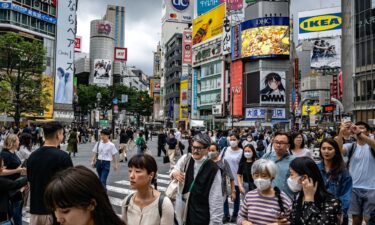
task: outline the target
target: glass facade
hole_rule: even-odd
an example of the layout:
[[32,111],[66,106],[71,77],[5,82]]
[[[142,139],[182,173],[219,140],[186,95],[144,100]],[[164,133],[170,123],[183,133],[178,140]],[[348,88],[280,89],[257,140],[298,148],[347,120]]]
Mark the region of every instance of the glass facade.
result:
[[[6,9],[0,9],[0,23],[4,23],[11,24],[44,34],[54,37],[56,30],[56,25],[19,12]],[[41,3],[37,1],[25,0],[15,0],[12,4],[18,4],[25,8],[53,17],[56,17],[56,8],[53,6],[45,3]]]
[[221,78],[222,70],[222,61],[216,61],[211,63],[203,65],[201,67],[200,75],[198,79],[199,80],[198,87],[198,106],[202,106],[215,104],[218,101],[220,101],[221,92],[222,84]]
[[[368,105],[375,100],[375,28],[375,0],[356,0],[354,5],[355,9],[354,8],[355,16],[354,14],[355,22],[355,57],[356,61],[355,66],[355,83],[354,87],[355,91],[355,102]],[[374,109],[368,107],[364,107],[365,110],[356,112],[356,119],[365,121],[375,117]]]

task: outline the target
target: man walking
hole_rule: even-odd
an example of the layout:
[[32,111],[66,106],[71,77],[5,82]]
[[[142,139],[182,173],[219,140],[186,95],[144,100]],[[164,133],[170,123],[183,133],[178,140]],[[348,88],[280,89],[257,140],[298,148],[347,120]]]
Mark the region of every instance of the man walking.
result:
[[30,225],[49,225],[53,224],[53,218],[51,212],[45,208],[43,197],[44,192],[47,185],[55,174],[60,171],[73,166],[71,159],[67,153],[58,149],[58,147],[63,139],[63,126],[58,122],[49,122],[43,126],[44,135],[45,141],[44,145],[30,155],[27,164],[27,175],[30,186]]

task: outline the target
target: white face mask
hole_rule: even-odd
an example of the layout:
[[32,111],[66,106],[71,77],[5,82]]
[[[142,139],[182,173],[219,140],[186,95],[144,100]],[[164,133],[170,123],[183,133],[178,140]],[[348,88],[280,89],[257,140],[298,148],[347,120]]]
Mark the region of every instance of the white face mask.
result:
[[245,158],[250,159],[252,158],[253,154],[252,152],[245,152],[244,155]]
[[238,146],[238,142],[236,141],[230,141],[230,145],[232,148],[236,148]]
[[302,186],[299,182],[299,181],[301,177],[302,176],[300,176],[293,178],[289,177],[287,180],[287,183],[291,191],[296,192],[298,192],[302,190]]
[[214,159],[218,156],[218,152],[208,152],[208,158],[213,159]]
[[267,189],[271,186],[271,179],[267,179],[259,178],[257,179],[256,180],[255,178],[254,183],[258,190],[263,191]]
[[247,140],[249,142],[251,142],[253,139],[250,137],[248,137]]

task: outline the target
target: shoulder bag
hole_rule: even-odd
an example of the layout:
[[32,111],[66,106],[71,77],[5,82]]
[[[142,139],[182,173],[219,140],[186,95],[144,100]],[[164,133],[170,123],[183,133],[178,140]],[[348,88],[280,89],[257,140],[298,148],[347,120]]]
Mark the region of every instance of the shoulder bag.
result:
[[[172,180],[169,184],[166,190],[165,189],[165,194],[172,202],[176,200],[177,193],[178,191],[179,181],[175,180],[177,179],[172,179]],[[191,158],[192,157],[190,153],[188,153],[184,161],[184,168],[181,172],[185,173],[186,170]]]
[[97,142],[96,152],[94,160],[92,164],[92,168],[96,168],[96,164],[98,159],[99,149],[100,141]]

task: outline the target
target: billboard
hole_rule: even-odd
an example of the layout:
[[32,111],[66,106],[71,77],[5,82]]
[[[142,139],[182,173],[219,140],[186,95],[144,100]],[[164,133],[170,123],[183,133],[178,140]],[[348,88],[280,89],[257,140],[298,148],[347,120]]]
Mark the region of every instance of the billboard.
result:
[[[267,110],[269,109],[265,108],[260,108],[256,107],[258,108],[246,108],[245,117],[247,119],[264,119],[266,118]],[[285,119],[286,117],[286,113],[285,108],[273,108],[272,111],[272,119]]]
[[188,80],[181,80],[180,85],[180,120],[188,120],[189,116],[188,107]]
[[93,67],[94,73],[93,83],[95,84],[106,85],[110,85],[111,78],[112,74],[112,61],[108,59],[95,59],[94,62],[94,69]]
[[233,102],[233,110],[232,115],[242,117],[243,115],[243,64],[242,60],[237,60],[232,62],[231,67],[231,96],[233,93],[233,97],[231,102]]
[[320,111],[321,110],[321,106],[319,105],[310,105],[312,106],[303,105],[302,108],[302,116],[315,115],[317,115]]
[[289,54],[289,17],[265,17],[246,21],[241,23],[241,58],[250,58],[254,59],[259,58],[288,58]]
[[69,1],[60,1],[58,5],[59,18],[57,22],[57,28],[56,58],[56,64],[55,91],[54,102],[62,104],[73,104],[73,85],[74,63],[74,50],[75,44],[76,24],[75,20],[76,16],[76,6],[73,2]]
[[194,6],[194,1],[192,0],[162,0],[162,22],[166,22],[167,21],[172,22],[191,23],[193,18]]
[[196,18],[193,22],[193,45],[196,45],[202,43],[219,35],[222,34],[223,30],[223,22],[225,14],[225,4],[221,4],[221,5],[202,15]]
[[183,30],[182,49],[182,64],[192,64],[192,32],[189,30],[185,30],[184,32]]
[[196,65],[201,64],[219,57],[221,55],[222,51],[222,40],[219,38],[218,38],[203,46],[203,45],[198,46],[193,49],[193,65]]
[[286,73],[282,71],[261,71],[260,74],[260,103],[263,104],[285,104],[286,102],[286,85],[285,87],[286,81]]
[[207,12],[221,4],[225,2],[226,2],[227,10],[228,11],[235,11],[242,10],[243,8],[243,0],[198,0],[197,3],[197,14],[198,16],[203,14]]
[[322,38],[311,40],[313,48],[311,52],[311,68],[315,68],[328,67],[335,68],[340,67],[341,69],[341,39],[340,35],[335,37],[327,38]]
[[127,61],[127,48],[125,48],[115,47],[114,56],[114,60],[125,61]]
[[299,21],[298,19],[299,23],[298,40],[326,37],[337,36],[341,35],[342,24],[342,20],[341,7],[336,7],[332,8],[328,8],[308,11],[298,13]]

